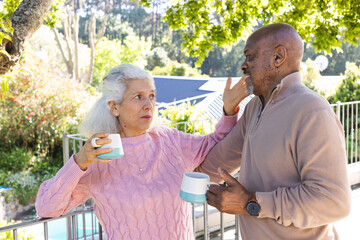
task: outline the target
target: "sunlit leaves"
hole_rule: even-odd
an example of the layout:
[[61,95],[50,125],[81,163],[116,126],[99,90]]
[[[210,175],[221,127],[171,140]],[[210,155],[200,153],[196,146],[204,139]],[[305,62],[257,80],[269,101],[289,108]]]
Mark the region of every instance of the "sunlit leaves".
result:
[[[323,51],[326,53],[331,53],[331,49],[341,47],[343,40],[356,45],[360,39],[360,0],[324,0],[320,1],[316,0],[291,1],[287,0],[276,0],[272,1],[266,0],[224,0],[220,1],[204,0],[197,1],[193,0],[188,1],[178,1],[167,10],[165,19],[172,29],[182,30],[183,42],[183,47],[190,56],[198,58],[198,64],[202,62],[212,48],[212,43],[221,46],[235,43],[240,38],[246,38],[249,34],[253,27],[259,23],[264,24],[276,22],[283,22],[288,23],[295,27],[305,42],[311,43],[317,51]],[[145,4],[150,4],[151,0],[142,0],[141,2]]]

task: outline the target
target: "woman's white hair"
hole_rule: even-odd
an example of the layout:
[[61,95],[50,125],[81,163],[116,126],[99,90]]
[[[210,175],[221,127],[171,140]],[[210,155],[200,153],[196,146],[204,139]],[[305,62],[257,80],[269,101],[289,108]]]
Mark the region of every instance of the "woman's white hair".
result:
[[134,79],[144,79],[148,80],[154,84],[154,79],[150,73],[138,67],[131,64],[122,64],[111,69],[103,79],[102,88],[102,96],[97,100],[79,126],[80,134],[85,137],[89,138],[94,134],[99,132],[118,133],[120,132],[120,125],[117,117],[110,112],[110,108],[108,104],[109,101],[113,101],[118,104],[120,104],[122,100],[124,92],[126,91],[128,82]]

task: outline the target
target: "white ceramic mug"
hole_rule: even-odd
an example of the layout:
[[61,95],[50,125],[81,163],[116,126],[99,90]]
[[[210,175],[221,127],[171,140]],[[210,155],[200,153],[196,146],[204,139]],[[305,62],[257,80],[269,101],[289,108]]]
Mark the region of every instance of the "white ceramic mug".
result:
[[[106,138],[109,139],[111,139],[111,143],[99,146],[101,147],[99,148],[113,148],[113,151],[108,153],[98,155],[96,156],[102,159],[112,159],[119,158],[123,157],[124,154],[122,144],[121,139],[119,134],[108,134],[110,135]],[[97,140],[91,140],[94,142]],[[96,139],[100,139],[98,138],[93,138]]]
[[206,202],[206,193],[208,189],[208,185],[219,185],[219,184],[212,182],[210,182],[210,178],[207,174],[196,172],[186,172],[188,173],[184,173],[181,186],[180,194],[179,194],[182,199],[188,202],[195,203],[202,203]]

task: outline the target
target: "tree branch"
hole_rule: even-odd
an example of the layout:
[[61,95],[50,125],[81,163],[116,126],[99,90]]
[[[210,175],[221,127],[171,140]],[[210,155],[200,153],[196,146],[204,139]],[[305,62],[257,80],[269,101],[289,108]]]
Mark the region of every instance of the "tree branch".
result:
[[12,43],[6,39],[1,43],[0,48],[6,50],[10,56],[10,57],[3,53],[0,53],[0,74],[3,74],[10,70],[18,61],[24,48],[24,43],[27,39],[31,37],[34,32],[37,31],[42,24],[45,17],[49,11],[52,4],[54,0],[23,0],[10,18],[14,32],[12,36]]

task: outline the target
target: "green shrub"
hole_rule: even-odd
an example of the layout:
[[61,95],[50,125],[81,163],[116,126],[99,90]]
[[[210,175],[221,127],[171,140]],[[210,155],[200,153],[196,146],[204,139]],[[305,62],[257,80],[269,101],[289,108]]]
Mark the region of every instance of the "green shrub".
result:
[[304,66],[303,64],[300,69],[302,77],[302,80],[305,86],[306,86],[314,91],[318,92],[320,94],[325,97],[325,92],[323,88],[323,86],[321,86],[321,77],[320,72],[316,63],[316,62],[310,59],[307,59]]
[[7,186],[11,187],[13,189],[10,194],[5,195],[7,196],[6,200],[9,201],[15,201],[17,200],[21,205],[25,205],[29,203],[29,201],[34,199],[36,196],[39,187],[39,183],[33,175],[33,174],[27,171],[25,172],[20,172],[9,175],[6,179]]
[[34,160],[35,156],[29,151],[25,149],[16,147],[14,149],[5,151],[5,149],[0,149],[0,169],[2,169],[11,172],[23,171],[27,169],[32,163]]
[[346,64],[345,77],[342,82],[339,86],[334,95],[330,96],[327,100],[331,103],[336,103],[337,101],[344,102],[356,101],[360,100],[360,67],[359,67],[354,63],[347,62]]
[[61,140],[63,132],[77,132],[78,123],[91,103],[92,99],[90,94],[84,90],[82,85],[69,79],[64,78],[60,74],[48,69],[45,63],[37,61],[35,57],[30,62],[25,59],[10,73],[4,76],[8,81],[10,89],[9,90],[11,96],[0,102],[0,138],[3,149],[11,149],[17,146],[28,149],[38,156],[48,156],[47,160],[57,160],[60,165],[62,162],[62,153]]
[[207,121],[200,121],[201,112],[196,109],[195,103],[191,104],[192,102],[188,101],[177,105],[172,105],[160,110],[160,116],[158,120],[161,124],[176,128],[180,131],[188,133],[204,135],[210,133],[212,129],[214,129],[212,125]]
[[[333,104],[339,101],[342,102],[349,102],[356,101],[360,100],[360,68],[354,63],[347,62],[346,65],[345,77],[334,94],[328,98],[328,101]],[[343,125],[346,137],[346,143],[348,150],[348,162],[351,163],[359,160],[359,156],[356,150],[360,144],[360,135],[356,136],[356,129],[359,129],[360,125],[355,123],[360,123],[360,109],[356,108],[353,105],[350,111],[350,108],[344,107],[346,108],[340,107],[340,115],[343,120]]]
[[9,172],[1,168],[0,169],[0,186],[6,186],[6,179],[9,173]]
[[35,177],[40,184],[46,180],[47,180],[56,175],[57,171],[59,170],[59,166],[54,166],[50,164],[49,165],[49,161],[44,161],[40,159],[41,160],[36,161],[34,165],[33,165],[31,169],[31,173],[34,174]]

